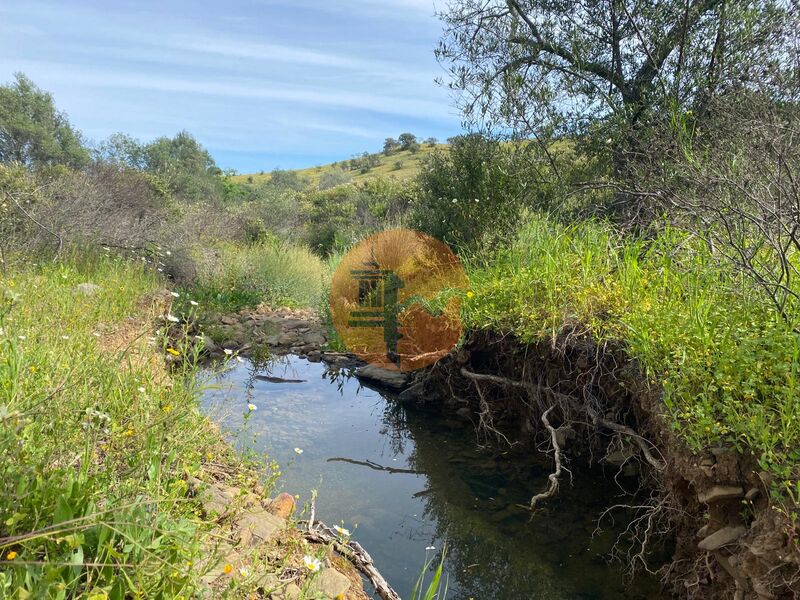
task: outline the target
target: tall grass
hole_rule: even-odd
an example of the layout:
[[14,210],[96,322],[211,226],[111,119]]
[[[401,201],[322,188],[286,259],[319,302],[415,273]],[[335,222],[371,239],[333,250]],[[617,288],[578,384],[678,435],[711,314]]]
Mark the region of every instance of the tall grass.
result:
[[554,338],[566,326],[576,326],[599,340],[614,339],[624,341],[631,357],[639,361],[650,380],[663,386],[663,402],[676,434],[695,451],[724,443],[754,454],[762,469],[772,472],[778,483],[775,490],[800,501],[800,341],[797,334],[798,322],[786,322],[745,278],[720,266],[703,243],[670,229],[655,240],[624,239],[605,223],[589,222],[566,226],[538,216],[525,224],[507,247],[488,255],[467,257],[466,262],[474,294],[465,303],[464,316],[467,326],[512,332],[525,342]]
[[273,240],[247,245],[230,242],[220,242],[206,248],[196,250],[197,276],[192,288],[192,293],[204,301],[208,308],[216,307],[222,310],[235,310],[244,306],[265,302],[273,304],[305,307],[319,304],[328,275],[327,268],[320,258],[304,247]]
[[[187,494],[186,475],[198,472],[205,457],[217,452],[219,440],[196,408],[190,365],[178,368],[176,385],[164,372],[154,351],[161,342],[150,337],[147,322],[155,313],[151,295],[164,284],[140,266],[109,257],[95,257],[13,269],[0,279],[0,561],[0,597],[31,598],[188,598],[196,587],[198,572],[192,565],[203,555],[204,526]],[[88,281],[100,287],[94,295],[80,293],[75,287]]]

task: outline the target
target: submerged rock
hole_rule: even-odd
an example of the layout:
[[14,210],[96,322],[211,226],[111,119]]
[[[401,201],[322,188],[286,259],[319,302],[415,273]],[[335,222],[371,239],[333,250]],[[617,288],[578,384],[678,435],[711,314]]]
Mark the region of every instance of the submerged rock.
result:
[[363,379],[373,384],[398,390],[404,389],[409,383],[409,375],[400,371],[393,371],[369,364],[362,367],[356,370],[355,375],[358,379]]

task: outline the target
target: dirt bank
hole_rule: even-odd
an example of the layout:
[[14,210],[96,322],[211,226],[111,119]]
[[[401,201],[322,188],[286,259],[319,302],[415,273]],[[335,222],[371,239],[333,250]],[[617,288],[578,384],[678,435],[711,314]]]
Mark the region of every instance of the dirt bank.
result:
[[479,444],[520,444],[547,451],[555,460],[549,486],[531,499],[534,510],[570,482],[565,473],[571,460],[599,463],[620,482],[620,489],[629,493],[637,514],[617,548],[618,556],[631,568],[658,569],[666,585],[680,598],[800,598],[800,549],[797,529],[782,506],[770,498],[770,475],[759,471],[755,458],[726,447],[712,448],[700,455],[692,454],[668,426],[658,386],[648,384],[636,364],[627,358],[624,348],[610,344],[599,346],[587,337],[572,333],[563,335],[553,343],[519,344],[513,337],[481,332],[472,334],[463,347],[424,372],[418,373],[400,399],[435,409],[453,412],[474,422]]

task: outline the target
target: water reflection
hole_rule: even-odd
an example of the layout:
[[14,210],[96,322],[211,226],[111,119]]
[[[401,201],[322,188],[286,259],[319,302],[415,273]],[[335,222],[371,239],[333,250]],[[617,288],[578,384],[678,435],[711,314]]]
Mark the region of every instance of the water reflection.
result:
[[[528,451],[517,450],[504,452],[478,449],[469,424],[401,408],[374,391],[359,386],[356,380],[292,356],[271,365],[231,362],[231,368],[203,398],[203,407],[228,430],[237,432],[237,443],[269,454],[283,466],[281,488],[307,499],[312,489],[318,490],[317,515],[330,524],[343,523],[371,553],[379,569],[403,597],[408,597],[429,546],[448,549],[446,567],[450,580],[449,599],[604,599],[657,597],[657,584],[648,577],[626,582],[616,567],[605,560],[618,531],[608,531],[592,537],[598,515],[620,490],[597,473],[574,471],[574,486],[563,485],[561,497],[548,503],[533,520],[522,506],[545,485],[549,467]],[[275,383],[256,380],[255,374],[298,380],[302,383]],[[328,459],[343,458],[374,465],[356,464]],[[258,406],[248,417],[247,403]]]

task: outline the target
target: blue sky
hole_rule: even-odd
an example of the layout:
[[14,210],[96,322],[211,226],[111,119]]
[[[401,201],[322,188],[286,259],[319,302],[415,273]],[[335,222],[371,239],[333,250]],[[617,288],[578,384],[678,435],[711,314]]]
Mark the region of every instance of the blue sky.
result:
[[447,91],[433,82],[443,72],[432,55],[442,29],[432,0],[350,0],[323,2],[304,0],[254,0],[154,2],[33,2],[7,1],[0,3],[0,81],[9,82],[16,71],[23,71],[41,87],[53,93],[58,106],[89,139],[98,141],[119,130],[144,140],[188,129],[208,148],[220,166],[244,172],[312,166],[346,158],[363,151],[379,151],[384,138],[406,131],[444,139],[460,131],[460,118]]

